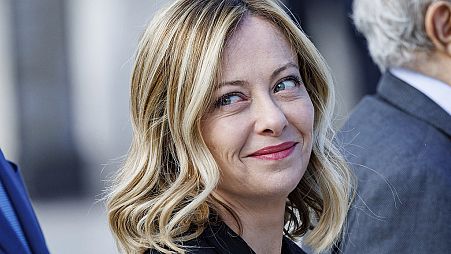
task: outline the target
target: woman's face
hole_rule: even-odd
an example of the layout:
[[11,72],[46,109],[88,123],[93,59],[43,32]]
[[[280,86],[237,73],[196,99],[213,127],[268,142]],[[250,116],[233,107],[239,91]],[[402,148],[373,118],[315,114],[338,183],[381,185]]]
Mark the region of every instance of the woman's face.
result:
[[270,23],[259,17],[248,16],[242,22],[238,29],[230,39],[225,49],[222,65],[220,86],[214,93],[215,103],[211,111],[204,116],[202,123],[203,137],[221,170],[221,180],[216,192],[227,201],[254,201],[263,198],[285,198],[296,186],[304,174],[311,154],[314,113],[313,106],[300,75],[297,56],[292,50],[286,38]]

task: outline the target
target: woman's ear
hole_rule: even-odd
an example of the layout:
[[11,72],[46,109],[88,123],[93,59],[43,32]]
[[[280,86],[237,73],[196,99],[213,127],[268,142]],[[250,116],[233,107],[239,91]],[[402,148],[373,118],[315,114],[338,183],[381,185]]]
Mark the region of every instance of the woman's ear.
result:
[[434,45],[437,51],[441,51],[451,57],[451,2],[447,1],[438,1],[430,4],[431,5],[427,8],[424,22],[427,35]]

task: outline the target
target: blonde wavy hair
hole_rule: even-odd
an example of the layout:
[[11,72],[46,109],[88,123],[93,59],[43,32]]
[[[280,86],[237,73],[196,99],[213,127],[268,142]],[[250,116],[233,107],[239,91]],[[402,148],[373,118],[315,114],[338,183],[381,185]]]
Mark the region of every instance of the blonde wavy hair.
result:
[[127,253],[142,253],[149,249],[155,249],[164,253],[184,253],[183,242],[198,237],[203,231],[212,213],[216,214],[219,203],[213,194],[220,177],[220,170],[202,137],[200,126],[201,119],[212,105],[212,95],[218,83],[221,69],[220,63],[226,43],[246,15],[263,17],[281,30],[298,56],[301,75],[315,108],[314,141],[311,157],[305,174],[295,190],[289,194],[286,205],[285,234],[292,238],[305,235],[304,242],[318,252],[328,249],[339,238],[350,202],[353,185],[352,175],[333,142],[334,133],[331,126],[334,98],[332,79],[323,58],[286,11],[280,2],[265,0],[178,0],[157,14],[148,26],[139,44],[131,82],[131,111],[133,138],[127,159],[117,175],[107,197],[109,222],[120,249]]

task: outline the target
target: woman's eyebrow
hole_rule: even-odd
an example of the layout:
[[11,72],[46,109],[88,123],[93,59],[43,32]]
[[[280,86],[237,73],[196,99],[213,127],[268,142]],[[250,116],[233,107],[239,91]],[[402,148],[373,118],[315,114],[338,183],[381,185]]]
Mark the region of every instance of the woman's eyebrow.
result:
[[234,80],[236,81],[231,81],[221,82],[218,87],[227,86],[225,85],[234,86],[239,86],[244,87],[242,86],[247,86],[250,84],[246,81],[242,80]]
[[273,71],[273,73],[271,75],[271,79],[275,79],[277,75],[278,75],[283,71],[289,68],[295,68],[299,70],[299,66],[293,62],[289,62],[287,63]]
[[[289,62],[274,70],[270,77],[272,79],[273,79],[283,71],[290,68],[294,68],[299,69],[298,65],[293,62]],[[242,80],[235,80],[233,81],[229,81],[221,82],[218,87],[227,86],[225,85],[236,86],[247,86],[250,84],[246,81]]]

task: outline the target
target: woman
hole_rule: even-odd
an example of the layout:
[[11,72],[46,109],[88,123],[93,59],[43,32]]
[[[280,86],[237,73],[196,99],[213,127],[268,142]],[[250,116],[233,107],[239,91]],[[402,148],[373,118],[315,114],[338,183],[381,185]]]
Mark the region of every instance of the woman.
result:
[[269,0],[179,0],[157,15],[149,25],[140,43],[131,83],[131,110],[134,137],[127,159],[112,189],[108,203],[110,225],[121,249],[128,253],[184,253],[304,253],[290,239],[306,234],[304,241],[316,251],[326,250],[337,240],[343,225],[350,200],[351,176],[344,162],[331,141],[333,132],[330,126],[333,101],[332,82],[321,56],[299,28],[276,2]]

